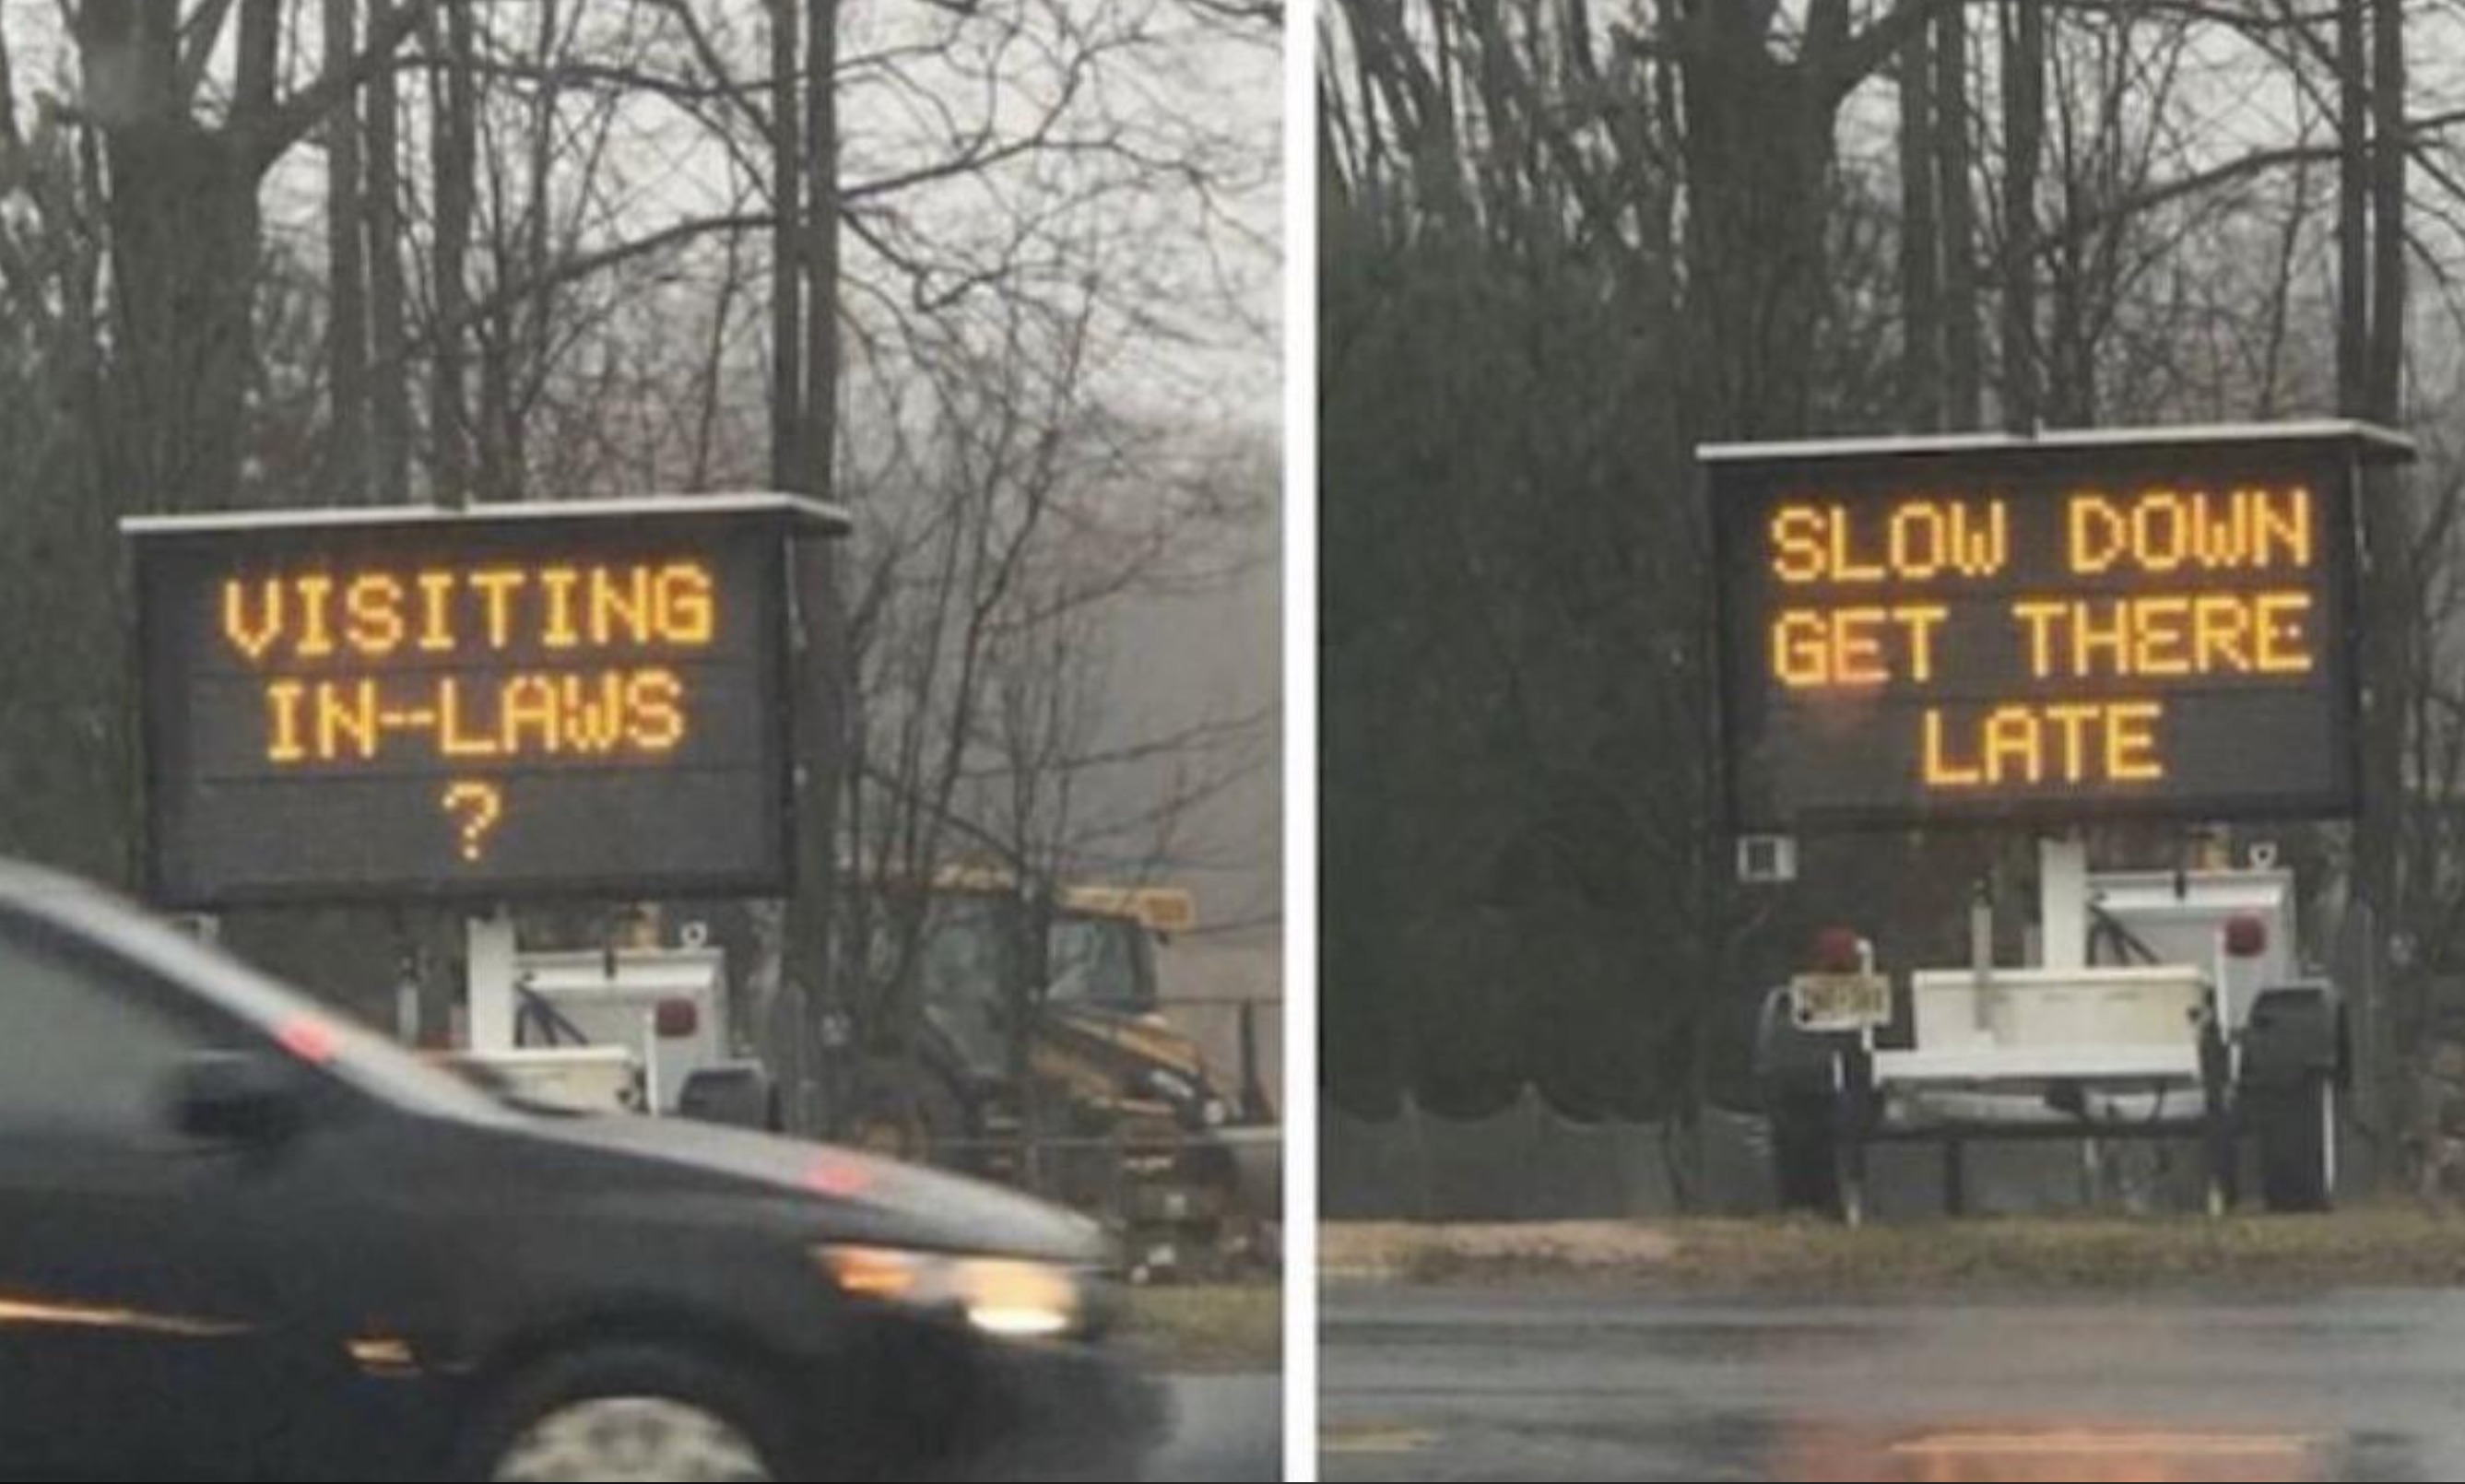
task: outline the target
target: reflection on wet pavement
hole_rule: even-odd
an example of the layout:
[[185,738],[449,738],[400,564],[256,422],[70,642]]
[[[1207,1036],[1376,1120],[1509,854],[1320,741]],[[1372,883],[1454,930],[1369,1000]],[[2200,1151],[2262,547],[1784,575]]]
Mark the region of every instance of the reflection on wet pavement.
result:
[[2259,1296],[2152,1293],[2091,1299],[1840,1301],[1727,1300],[1597,1291],[1337,1290],[1329,1294],[1323,1352],[1324,1477],[1333,1480],[1649,1480],[2109,1481],[2398,1481],[2465,1477],[2465,1293],[2365,1292]]
[[1850,1429],[1810,1429],[1785,1443],[1769,1471],[1772,1477],[1829,1484],[1838,1481],[1877,1481],[1880,1484],[2309,1484],[2328,1478],[2329,1439],[2302,1434],[2100,1428],[2094,1426],[1954,1427],[1889,1439]]

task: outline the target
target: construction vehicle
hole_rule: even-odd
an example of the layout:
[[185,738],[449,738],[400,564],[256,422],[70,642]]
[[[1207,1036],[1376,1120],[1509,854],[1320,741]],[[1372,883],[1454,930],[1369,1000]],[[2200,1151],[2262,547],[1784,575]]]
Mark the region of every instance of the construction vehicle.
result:
[[2296,879],[2263,845],[2244,868],[2092,874],[2086,845],[2072,836],[2042,845],[2040,948],[2025,968],[1997,965],[1983,906],[1970,966],[1913,972],[1902,985],[1875,962],[1871,946],[1835,934],[1815,969],[1767,996],[1759,1039],[1758,1074],[1771,1126],[1774,1181],[1784,1206],[1865,1219],[1867,1149],[1884,1141],[1945,1145],[1949,1189],[1957,1191],[1959,1152],[1966,1143],[2013,1139],[2196,1141],[2203,1151],[2209,1207],[2219,1214],[2240,1200],[2245,1149],[2254,1151],[2260,1198],[2270,1211],[2327,1212],[2338,1198],[2342,1101],[2352,1082],[2352,1038],[2340,987],[2307,968],[2301,954]]
[[1228,1090],[1188,1031],[1170,1021],[1160,989],[1157,945],[1197,927],[1194,897],[1172,888],[1067,887],[1041,902],[1004,873],[960,870],[942,872],[921,907],[915,970],[923,1015],[916,1072],[872,1068],[854,1140],[880,1151],[928,1158],[977,1176],[1028,1187],[1110,1220],[1144,1274],[1188,1274],[1239,1261],[1264,1250],[1279,1202],[1277,1119],[1253,1064],[1237,1090]]
[[[1202,1272],[1262,1251],[1280,1206],[1279,1129],[1255,1069],[1229,1094],[1191,1036],[1167,1019],[1160,990],[1157,945],[1197,926],[1196,902],[1185,890],[1087,886],[1067,889],[1044,906],[995,872],[944,871],[922,899],[912,966],[922,1016],[914,1058],[853,1057],[837,1072],[835,1135],[875,1152],[926,1162],[1039,1192],[1112,1222],[1143,1274]],[[675,945],[649,941],[592,948],[526,947],[507,919],[470,924],[470,1001],[455,1060],[474,1074],[526,1101],[590,1112],[627,1111],[777,1129],[783,1101],[768,1071],[741,1053],[730,1028],[729,967],[723,951],[689,923]],[[895,893],[866,886],[875,937],[887,932]],[[1023,1016],[1033,1025],[1025,1043],[1011,1032]]]

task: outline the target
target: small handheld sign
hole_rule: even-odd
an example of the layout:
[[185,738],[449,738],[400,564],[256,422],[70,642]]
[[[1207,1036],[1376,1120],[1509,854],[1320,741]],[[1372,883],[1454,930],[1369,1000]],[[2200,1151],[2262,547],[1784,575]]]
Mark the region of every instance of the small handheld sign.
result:
[[485,507],[462,514],[414,508],[132,520],[152,886],[163,904],[205,911],[253,904],[411,897],[483,900],[605,892],[642,897],[778,892],[790,875],[789,552],[798,534],[843,529],[834,512],[781,496]]
[[1952,822],[2341,816],[2358,808],[2357,511],[2364,467],[2411,456],[2402,438],[2355,424],[1718,448],[1704,451],[1718,547],[1723,706],[1732,829],[1748,834]]

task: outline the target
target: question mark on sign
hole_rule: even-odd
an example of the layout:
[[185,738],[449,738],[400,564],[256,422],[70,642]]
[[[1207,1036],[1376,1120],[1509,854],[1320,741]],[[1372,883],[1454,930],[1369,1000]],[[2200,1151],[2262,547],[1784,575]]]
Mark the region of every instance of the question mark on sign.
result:
[[459,781],[449,787],[443,798],[443,807],[448,812],[461,816],[461,853],[466,861],[478,862],[484,855],[486,838],[502,817],[504,810],[502,791],[495,785]]

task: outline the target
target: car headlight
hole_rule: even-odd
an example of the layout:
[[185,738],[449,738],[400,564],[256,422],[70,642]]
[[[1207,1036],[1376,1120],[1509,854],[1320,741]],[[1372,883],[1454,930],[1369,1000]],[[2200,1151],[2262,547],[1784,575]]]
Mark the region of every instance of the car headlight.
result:
[[964,1256],[865,1247],[828,1247],[815,1254],[839,1291],[854,1299],[927,1314],[958,1318],[982,1334],[1010,1340],[1060,1339],[1084,1333],[1090,1318],[1086,1288],[1079,1274],[1063,1266],[1019,1259]]

